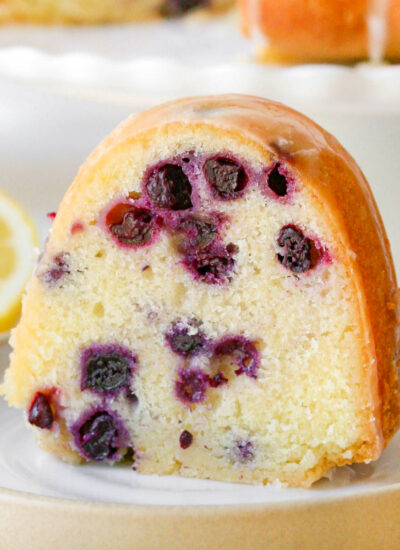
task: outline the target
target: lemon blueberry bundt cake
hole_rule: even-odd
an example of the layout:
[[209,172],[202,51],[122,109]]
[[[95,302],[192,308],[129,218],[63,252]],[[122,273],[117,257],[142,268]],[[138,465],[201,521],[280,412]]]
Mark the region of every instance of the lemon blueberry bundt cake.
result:
[[16,22],[21,23],[58,23],[81,24],[113,23],[135,21],[162,16],[178,16],[201,9],[214,12],[223,11],[231,6],[231,0],[34,0],[0,0],[0,23]]
[[397,289],[388,241],[371,192],[358,166],[333,137],[304,116],[277,103],[248,96],[228,95],[179,100],[134,116],[117,128],[87,160],[62,202],[35,273],[28,286],[21,320],[12,337],[13,354],[2,389],[11,405],[24,409],[41,447],[69,461],[105,461],[111,463],[129,456],[138,472],[165,474],[258,483],[278,481],[293,486],[308,486],[333,466],[376,459],[397,428],[399,419],[398,377],[396,369],[398,337]]
[[306,0],[239,0],[243,31],[253,37],[260,57],[265,60],[298,62],[311,61],[354,61],[368,58],[374,61],[400,58],[400,0]]

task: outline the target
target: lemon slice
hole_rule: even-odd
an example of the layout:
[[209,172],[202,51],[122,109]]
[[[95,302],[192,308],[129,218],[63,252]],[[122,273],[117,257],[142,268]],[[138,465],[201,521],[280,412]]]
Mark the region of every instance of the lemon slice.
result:
[[0,335],[13,327],[18,319],[21,307],[21,298],[24,287],[31,274],[35,257],[34,247],[38,246],[38,232],[33,221],[21,205],[0,190]]

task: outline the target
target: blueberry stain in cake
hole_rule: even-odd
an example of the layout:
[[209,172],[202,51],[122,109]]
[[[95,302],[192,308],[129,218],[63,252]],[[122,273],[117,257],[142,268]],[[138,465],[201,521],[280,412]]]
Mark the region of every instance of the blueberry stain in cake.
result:
[[129,389],[128,389],[125,395],[128,402],[132,405],[136,405],[138,404],[139,400],[135,392]]
[[295,273],[303,273],[314,267],[312,259],[312,243],[311,239],[307,238],[300,229],[292,225],[287,225],[281,229],[277,240],[278,248],[277,259],[286,268]]
[[171,164],[165,164],[164,166],[154,168],[146,179],[145,184],[146,193],[151,203],[158,208],[176,211],[186,210],[192,208],[192,187],[187,176],[183,170],[179,165]]
[[232,243],[225,245],[217,243],[203,250],[199,250],[189,251],[185,256],[182,262],[184,266],[194,277],[202,282],[209,284],[222,284],[229,280],[235,266],[236,261],[235,257],[238,251],[238,247]]
[[47,270],[39,273],[38,276],[42,282],[50,286],[53,286],[61,283],[64,278],[71,273],[69,262],[68,260],[69,254],[65,253],[61,253],[52,258]]
[[52,212],[48,212],[46,215],[48,219],[52,222],[55,220],[57,214],[58,213],[54,211]]
[[240,198],[242,196],[248,181],[246,171],[240,163],[229,158],[223,157],[216,157],[206,161],[204,165],[204,174],[207,181],[216,194],[220,199],[229,200]]
[[166,334],[166,340],[173,352],[183,357],[193,357],[207,351],[208,347],[208,342],[206,336],[199,328],[197,323],[193,321],[184,324],[182,321],[176,321]]
[[88,460],[101,461],[109,459],[119,459],[118,450],[122,447],[127,446],[128,434],[122,422],[117,413],[106,410],[99,409],[85,414],[72,428],[71,430],[74,435],[74,441],[81,455]]
[[179,440],[180,446],[183,450],[185,450],[191,446],[193,442],[193,436],[189,431],[185,430],[180,434]]
[[74,235],[83,232],[85,228],[83,223],[79,222],[74,222],[71,227],[71,234]]
[[214,388],[218,388],[220,386],[228,383],[228,379],[226,377],[223,372],[218,372],[218,373],[211,377],[209,379],[210,386]]
[[254,446],[252,442],[247,440],[237,440],[231,450],[231,455],[235,462],[238,462],[243,464],[248,463],[254,460],[255,454]]
[[31,403],[30,407],[28,411],[28,419],[29,423],[37,427],[44,429],[51,429],[54,421],[54,415],[49,396],[41,392],[37,392],[34,397]]
[[205,401],[207,389],[209,385],[209,377],[198,368],[181,368],[178,373],[178,377],[175,383],[175,389],[177,397],[184,402],[189,403],[199,403]]
[[158,224],[158,219],[151,211],[145,208],[139,208],[127,203],[121,203],[114,206],[108,213],[106,217],[106,225],[113,237],[119,244],[127,246],[137,247],[145,245],[152,240],[156,232]]
[[214,357],[229,357],[238,367],[235,371],[236,376],[237,375],[245,374],[252,378],[256,378],[260,362],[259,352],[253,342],[242,336],[229,336],[220,340],[216,345],[214,349]]
[[89,390],[95,393],[103,395],[116,395],[124,388],[129,387],[132,377],[136,362],[136,357],[127,349],[117,345],[104,345],[94,344],[82,352],[81,359],[81,390]]
[[267,184],[269,188],[275,195],[279,197],[283,197],[287,195],[290,190],[291,184],[286,173],[281,164],[277,163],[269,172],[267,176]]

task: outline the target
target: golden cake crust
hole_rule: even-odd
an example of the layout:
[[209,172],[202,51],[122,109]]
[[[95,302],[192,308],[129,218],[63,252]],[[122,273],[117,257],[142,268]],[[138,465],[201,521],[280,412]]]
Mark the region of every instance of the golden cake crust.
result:
[[[400,0],[377,0],[373,3],[366,0],[317,0],[310,2],[303,0],[283,0],[279,2],[272,0],[239,0],[242,17],[242,27],[246,35],[258,33],[267,37],[268,43],[259,51],[261,59],[292,62],[297,61],[353,61],[367,58],[371,55],[375,57],[373,50],[383,48],[382,57],[397,60],[400,56]],[[381,32],[378,28],[374,36],[374,22],[368,23],[369,17],[378,17],[377,25],[383,25],[386,31],[381,44]]]

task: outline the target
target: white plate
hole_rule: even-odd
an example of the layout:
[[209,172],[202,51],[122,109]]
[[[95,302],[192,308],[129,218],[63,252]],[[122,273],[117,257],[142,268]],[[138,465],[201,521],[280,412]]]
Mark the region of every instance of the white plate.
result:
[[355,67],[340,65],[303,65],[280,67],[276,65],[261,65],[252,61],[252,44],[240,34],[239,23],[232,14],[214,19],[191,18],[180,20],[124,25],[89,27],[0,27],[0,74],[36,83],[47,89],[59,89],[93,98],[106,98],[113,101],[134,101],[138,104],[147,105],[182,96],[210,93],[248,93],[265,96],[285,102],[298,101],[307,108],[319,104],[335,108],[337,104],[353,111],[373,107],[386,111],[396,109],[400,112],[400,65],[383,65],[361,64]]
[[[65,464],[37,449],[30,431],[25,426],[22,412],[8,409],[4,402],[0,405],[0,487],[43,495],[101,502],[128,503],[154,505],[202,505],[266,503],[309,503],[357,496],[394,488],[400,481],[400,436],[395,439],[376,464],[337,470],[332,481],[322,480],[311,491],[265,487],[255,487],[164,477],[137,475],[128,468],[97,466],[74,467]],[[35,217],[41,228],[43,237],[49,226],[45,213],[56,209],[59,201],[78,168],[92,148],[123,118],[131,112],[128,107],[72,99],[3,81],[0,91],[0,186],[22,201]],[[400,113],[388,115],[373,113],[368,117],[336,111],[309,110],[309,114],[339,137],[360,163],[371,183],[393,244],[397,266],[400,266],[400,225],[398,219],[398,206],[400,202],[400,156],[397,151],[400,140]],[[6,367],[8,350],[4,345],[1,349],[0,362],[2,367]]]

